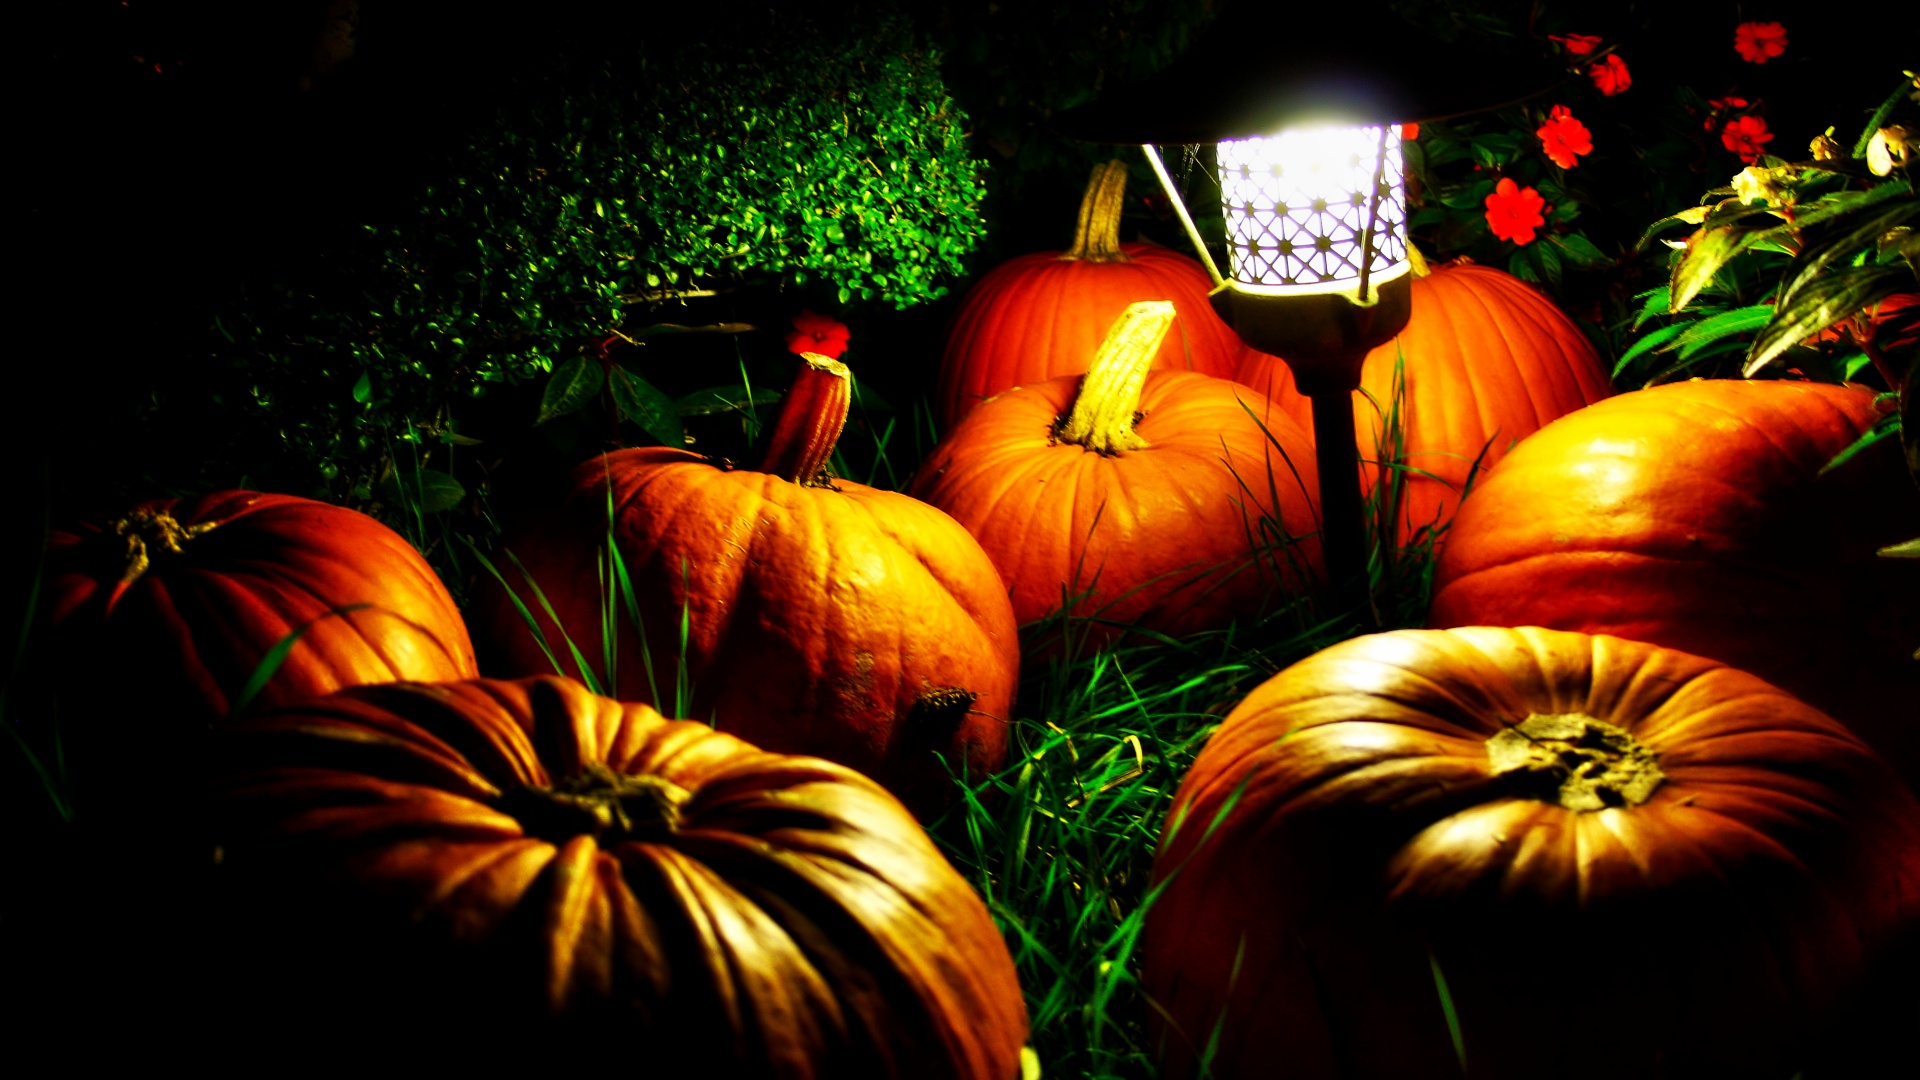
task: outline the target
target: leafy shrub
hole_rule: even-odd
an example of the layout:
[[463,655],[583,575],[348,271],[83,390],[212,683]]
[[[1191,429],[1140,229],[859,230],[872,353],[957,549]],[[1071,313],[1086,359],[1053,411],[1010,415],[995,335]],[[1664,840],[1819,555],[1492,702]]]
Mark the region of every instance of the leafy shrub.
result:
[[522,76],[512,105],[470,136],[403,222],[365,227],[351,248],[329,256],[323,277],[253,296],[249,310],[221,320],[228,356],[279,453],[312,466],[328,494],[365,500],[423,445],[460,441],[461,406],[498,384],[521,384],[620,334],[631,318],[679,299],[758,287],[829,288],[843,302],[876,301],[903,307],[938,297],[981,236],[979,167],[968,154],[964,117],[947,98],[934,54],[899,16],[827,21],[780,14],[728,36],[658,42],[607,62],[576,52],[558,66]]

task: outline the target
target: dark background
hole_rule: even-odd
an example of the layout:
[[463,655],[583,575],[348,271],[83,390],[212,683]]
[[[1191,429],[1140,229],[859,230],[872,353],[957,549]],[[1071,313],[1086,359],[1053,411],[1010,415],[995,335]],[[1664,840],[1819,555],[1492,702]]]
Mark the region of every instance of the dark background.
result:
[[[199,415],[192,430],[155,423],[142,410],[159,388],[187,394],[208,382],[210,318],[241,284],[290,276],[352,227],[407,214],[444,156],[511,96],[515,76],[561,55],[724,35],[763,6],[743,3],[528,4],[511,7],[436,0],[364,0],[354,58],[330,71],[315,70],[315,46],[329,9],[326,0],[69,0],[9,13],[16,37],[13,179],[17,194],[10,346],[0,377],[0,452],[13,481],[0,564],[0,629],[11,643],[47,521],[116,508],[116,500],[168,494],[168,476],[222,439],[218,416]],[[1458,0],[1454,7],[1496,10],[1543,33],[1589,32],[1617,41],[1635,79],[1630,93],[1594,104],[1591,120],[1631,124],[1688,84],[1704,95],[1764,98],[1777,149],[1793,158],[1830,123],[1847,142],[1902,66],[1920,65],[1920,31],[1889,4],[1543,3]],[[1020,5],[952,2],[910,5],[926,34],[948,51],[947,86],[976,123],[976,154],[989,162],[988,242],[971,260],[975,274],[1017,253],[1064,248],[1088,166],[1101,151],[1061,145],[1044,131],[1046,111],[1084,97],[1105,82],[1144,74],[1142,38],[1206,20],[1205,0],[1112,0],[1102,18],[1057,25]],[[903,402],[930,387],[941,334],[965,283],[950,298],[905,312],[855,312],[865,354],[899,359],[871,370],[882,391]],[[130,919],[116,933],[144,933],[158,912],[134,870],[92,873],[125,891],[90,901],[100,919]],[[1763,67],[1742,63],[1732,49],[1732,26],[1744,19],[1786,21],[1793,39],[1787,54]],[[1621,251],[1652,218],[1594,208],[1588,226],[1605,251]],[[74,953],[99,970],[67,972],[63,992],[99,991],[91,979],[118,980],[111,941]],[[1168,245],[1185,245],[1166,217],[1138,207],[1128,225]],[[164,995],[168,980],[149,970],[108,1001],[138,1009],[127,987]],[[1699,164],[1697,190],[1723,182],[1737,166],[1717,157]],[[5,918],[19,925],[18,897],[34,883],[15,879],[7,888]],[[17,794],[33,781],[9,762],[2,779]],[[47,836],[10,819],[0,837]],[[132,834],[154,823],[131,821],[103,825]],[[15,866],[63,865],[28,852]],[[777,333],[755,346],[778,355]],[[1347,0],[1363,24],[1367,2]],[[41,888],[41,903],[68,892]]]
[[[508,8],[433,0],[368,0],[360,6],[356,54],[330,71],[317,70],[314,55],[328,0],[264,3],[223,0],[87,0],[29,8],[19,83],[23,243],[15,276],[15,348],[4,381],[8,463],[26,487],[46,470],[58,513],[87,510],[90,490],[125,495],[113,478],[168,451],[128,423],[156,386],[194,383],[212,313],[240,282],[286,276],[345,228],[401,215],[430,177],[433,164],[510,94],[513,76],[563,51],[608,50],[725,34],[759,6],[541,3]],[[1765,101],[1777,148],[1791,157],[1830,122],[1848,139],[1861,119],[1832,109],[1862,110],[1886,92],[1890,74],[1920,61],[1920,35],[1905,21],[1858,4],[1788,10],[1784,3],[1459,3],[1454,8],[1492,10],[1543,32],[1577,29],[1616,40],[1634,75],[1634,90],[1600,104],[1623,115],[1647,110],[1685,82],[1710,97],[1736,89]],[[1105,19],[1080,24],[1084,39],[1033,40],[1034,21],[980,2],[906,5],[947,56],[948,87],[977,123],[975,153],[989,161],[988,242],[972,261],[979,270],[1019,252],[1062,248],[1092,150],[1055,147],[1042,127],[1048,105],[1087,95],[1088,85],[1138,74],[1144,51],[1119,46],[1173,24],[1205,22],[1212,3],[1101,4]],[[888,319],[887,334],[914,336],[914,363],[892,366],[878,377],[906,396],[922,390],[952,300]],[[1738,19],[1786,19],[1792,42],[1786,55],[1762,67],[1740,62],[1730,43]],[[1142,216],[1132,223],[1184,247],[1168,224]],[[1050,77],[1034,73],[1054,54],[1066,59]],[[1623,234],[1645,222],[1600,222]]]

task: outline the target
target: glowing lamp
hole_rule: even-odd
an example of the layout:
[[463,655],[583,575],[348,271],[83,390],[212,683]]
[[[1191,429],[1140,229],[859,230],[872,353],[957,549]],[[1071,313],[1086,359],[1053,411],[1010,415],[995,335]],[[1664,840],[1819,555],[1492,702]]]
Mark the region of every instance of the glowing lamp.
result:
[[[1311,399],[1321,498],[1321,540],[1337,604],[1367,627],[1374,623],[1367,588],[1367,554],[1352,404],[1366,353],[1396,336],[1411,315],[1411,272],[1399,126],[1508,105],[1549,88],[1562,73],[1493,55],[1487,43],[1441,40],[1431,28],[1413,26],[1383,6],[1359,19],[1350,12],[1264,2],[1242,2],[1224,12],[1189,51],[1158,74],[1055,116],[1056,132],[1086,141],[1140,144],[1214,284],[1213,305],[1248,345],[1287,361],[1299,389]],[[1173,144],[1212,148],[1229,271],[1222,273],[1156,147]]]

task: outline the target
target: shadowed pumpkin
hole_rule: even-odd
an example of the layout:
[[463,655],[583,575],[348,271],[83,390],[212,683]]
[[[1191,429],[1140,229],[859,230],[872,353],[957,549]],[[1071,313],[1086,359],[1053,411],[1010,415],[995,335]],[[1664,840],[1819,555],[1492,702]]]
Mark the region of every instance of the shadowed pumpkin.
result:
[[379,1048],[395,1029],[439,1063],[596,1062],[662,1073],[752,1077],[935,1077],[1002,1080],[1015,1075],[1027,1022],[1011,959],[988,910],[897,801],[858,772],[817,759],[770,754],[698,722],[666,720],[649,707],[596,696],[574,681],[551,676],[525,680],[390,685],[349,691],[242,723],[216,740],[210,808],[221,861],[215,878],[233,915],[220,926],[232,970],[215,982],[245,1017],[260,1011],[266,1029],[237,1024],[240,1039],[295,1039],[325,1054]]
[[[480,589],[473,623],[490,652],[488,670],[519,676],[553,670],[543,640],[578,674],[561,635],[588,657],[614,656],[614,683],[622,699],[670,703],[681,671],[692,688],[689,713],[772,751],[818,755],[872,774],[921,814],[936,813],[955,792],[949,773],[983,777],[1003,762],[1019,657],[1014,618],[997,571],[972,537],[946,514],[905,495],[827,477],[824,470],[850,406],[850,374],[841,363],[810,353],[780,413],[762,470],[742,469],[680,449],[657,447],[616,450],[574,470],[558,508],[531,517],[502,541],[519,566],[505,570],[519,603],[495,582]],[[605,564],[609,542],[619,551],[645,635],[617,599],[612,603],[616,640],[603,635],[614,577]]]
[[1644,1076],[1751,1076],[1787,1073],[1920,922],[1920,807],[1887,765],[1837,722],[1756,677],[1703,658],[1625,639],[1531,628],[1401,631],[1352,639],[1309,657],[1260,686],[1227,716],[1180,785],[1154,866],[1159,895],[1140,938],[1151,1028],[1165,1077],[1193,1077],[1209,1053],[1213,1077],[1386,1078],[1459,1076],[1453,1022],[1473,1076],[1499,1080]]

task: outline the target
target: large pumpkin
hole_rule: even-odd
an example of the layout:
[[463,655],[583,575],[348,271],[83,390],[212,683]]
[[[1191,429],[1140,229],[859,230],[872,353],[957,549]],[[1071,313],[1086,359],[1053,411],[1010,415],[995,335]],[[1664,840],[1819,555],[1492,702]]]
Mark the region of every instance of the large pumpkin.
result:
[[1132,625],[1178,636],[1257,616],[1282,585],[1298,585],[1318,561],[1315,466],[1310,438],[1287,416],[1241,385],[1202,374],[1148,369],[1174,312],[1166,301],[1133,304],[1113,328],[1084,378],[1068,376],[1007,390],[982,405],[939,445],[918,472],[909,492],[948,512],[979,540],[1007,583],[1017,621],[1026,624],[1063,609],[1094,621],[1074,638],[1105,643]]
[[[1380,470],[1373,462],[1398,460],[1406,466],[1394,474],[1406,483],[1396,517],[1399,542],[1412,541],[1422,528],[1436,530],[1450,520],[1477,461],[1482,471],[1499,460],[1511,446],[1552,420],[1612,394],[1600,357],[1577,326],[1536,289],[1500,270],[1461,262],[1430,270],[1416,262],[1411,321],[1394,340],[1372,350],[1362,364],[1362,394],[1355,397],[1355,430],[1367,485],[1377,485]],[[1267,395],[1311,430],[1311,401],[1296,390],[1290,369],[1277,358],[1249,350],[1235,378]],[[1396,371],[1404,381],[1404,394],[1398,400],[1400,445],[1390,445],[1383,411],[1395,408]]]
[[[839,362],[810,353],[781,414],[763,472],[674,448],[634,448],[606,454],[575,469],[560,507],[534,517],[502,540],[519,568],[505,567],[515,596],[489,584],[476,599],[474,627],[493,651],[490,669],[517,676],[554,670],[548,652],[577,674],[565,637],[598,669],[612,652],[616,691],[623,699],[672,704],[678,678],[691,682],[690,714],[773,751],[819,755],[874,775],[923,814],[941,806],[954,790],[947,770],[979,779],[1003,762],[1018,664],[1016,624],[999,576],[978,543],[951,517],[909,496],[826,477],[823,470],[846,417],[851,376]],[[645,634],[636,633],[603,555],[610,540],[621,555]]]
[[971,288],[950,328],[940,367],[934,402],[942,432],[949,432],[980,402],[1008,388],[1084,372],[1110,326],[1132,302],[1168,299],[1179,315],[1156,355],[1156,366],[1232,378],[1246,347],[1208,304],[1212,282],[1196,261],[1169,249],[1147,244],[1121,244],[1117,235],[1128,169],[1117,159],[1095,169],[1084,200],[1074,245],[1065,252],[1041,252],[1018,257],[995,268]]
[[1568,416],[1538,432],[1496,468],[1464,503],[1437,566],[1429,625],[1535,625],[1629,637],[1713,657],[1783,686],[1852,727],[1915,780],[1920,770],[1920,563],[1876,557],[1877,548],[1920,536],[1920,503],[1890,440],[1829,473],[1822,469],[1877,420],[1881,408],[1868,390],[1785,381],[1696,380],[1631,392]]
[[1027,1023],[1011,958],[985,906],[898,802],[859,773],[821,760],[770,754],[698,722],[666,720],[649,707],[595,696],[575,681],[549,676],[513,682],[484,680],[359,688],[242,723],[216,739],[211,800],[226,969],[211,979],[223,1041],[350,1056],[363,1050],[494,1069],[519,1052],[556,1067],[585,1059],[638,1074],[743,1077],[939,1077],[1005,1080],[1016,1075]]
[[468,632],[450,595],[420,554],[399,535],[364,513],[307,499],[247,491],[225,491],[198,497],[145,502],[117,520],[54,531],[49,538],[44,587],[59,653],[75,670],[64,699],[111,720],[117,729],[163,722],[175,733],[199,733],[224,718],[270,651],[295,631],[300,635],[255,701],[264,708],[370,682],[469,678],[478,675]]
[[1209,1054],[1213,1077],[1369,1079],[1460,1076],[1455,1030],[1471,1077],[1489,1080],[1791,1075],[1872,970],[1920,921],[1920,807],[1883,761],[1833,720],[1753,676],[1702,658],[1627,640],[1530,628],[1395,632],[1348,640],[1280,672],[1231,711],[1181,784],[1154,867],[1159,894],[1140,936],[1150,1023],[1167,1077],[1194,1077]]

